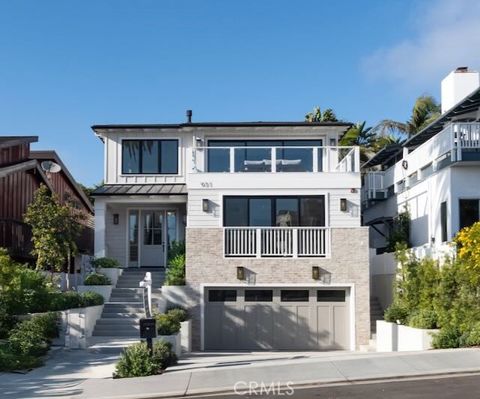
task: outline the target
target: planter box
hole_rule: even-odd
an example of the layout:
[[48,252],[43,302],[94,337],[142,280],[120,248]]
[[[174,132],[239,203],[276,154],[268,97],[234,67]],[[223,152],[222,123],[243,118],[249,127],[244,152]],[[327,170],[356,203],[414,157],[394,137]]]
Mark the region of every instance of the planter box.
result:
[[183,353],[187,353],[191,352],[192,348],[192,322],[191,320],[187,320],[185,321],[180,323],[181,325],[180,333],[181,339],[181,350]]
[[53,344],[60,345],[73,349],[83,349],[87,348],[87,339],[92,336],[93,330],[97,321],[101,316],[103,309],[103,305],[72,309],[59,312],[61,322],[60,331],[60,335],[58,339],[54,340]]
[[122,273],[123,272],[123,268],[97,268],[97,272],[102,274],[106,276],[110,279],[112,285],[115,286],[117,283],[119,277]]
[[432,349],[431,343],[433,334],[439,331],[434,329],[419,329],[384,321],[377,321],[377,327],[376,340],[377,352],[408,351],[419,351]]
[[153,339],[154,342],[163,340],[172,344],[172,349],[174,353],[175,353],[177,357],[180,357],[182,349],[181,346],[181,338],[180,331],[178,334],[172,335],[163,336],[161,335]]
[[105,302],[109,301],[111,293],[113,286],[111,285],[79,285],[77,289],[79,293],[83,293],[88,291],[95,292],[103,296]]

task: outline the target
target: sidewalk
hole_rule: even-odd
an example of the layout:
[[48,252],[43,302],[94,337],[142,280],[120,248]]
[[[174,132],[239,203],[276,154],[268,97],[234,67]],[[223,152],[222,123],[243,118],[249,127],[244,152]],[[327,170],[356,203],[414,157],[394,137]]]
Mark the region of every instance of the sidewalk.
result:
[[[103,398],[131,399],[171,397],[204,393],[231,392],[238,381],[263,383],[267,385],[273,383],[285,385],[289,381],[294,385],[344,383],[395,378],[403,378],[456,373],[480,372],[480,349],[457,349],[422,352],[398,353],[327,353],[323,356],[288,358],[284,355],[277,358],[259,357],[260,361],[227,362],[221,357],[221,362],[216,363],[210,359],[203,368],[193,359],[191,364],[196,367],[187,368],[188,358],[176,369],[172,369],[163,375],[130,379],[114,380],[110,378],[85,379],[79,378],[58,379],[50,378],[39,379],[26,376],[27,390],[17,378],[15,383],[4,375],[0,376],[0,390],[2,398],[39,397]],[[205,354],[210,357],[219,358],[214,354]],[[32,390],[36,383],[38,387]],[[245,358],[249,355],[240,355]]]

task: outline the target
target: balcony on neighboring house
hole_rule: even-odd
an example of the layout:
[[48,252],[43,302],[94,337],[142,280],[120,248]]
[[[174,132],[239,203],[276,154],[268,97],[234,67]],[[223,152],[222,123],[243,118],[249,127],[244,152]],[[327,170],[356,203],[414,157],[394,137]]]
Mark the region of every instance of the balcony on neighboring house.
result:
[[331,239],[330,228],[322,227],[299,227],[224,227],[224,253],[226,257],[254,257],[258,258],[273,257],[288,257],[292,258],[307,257],[330,257],[330,241]]
[[296,173],[300,172],[313,173],[323,172],[328,173],[360,173],[359,147],[337,147],[333,146],[323,147],[299,146],[224,146],[210,146],[208,147],[196,147],[192,149],[192,173]]
[[17,259],[25,261],[31,260],[33,258],[31,254],[32,248],[32,243],[31,238],[32,238],[30,226],[23,222],[7,219],[2,219],[0,222],[0,248],[6,248],[11,256]]

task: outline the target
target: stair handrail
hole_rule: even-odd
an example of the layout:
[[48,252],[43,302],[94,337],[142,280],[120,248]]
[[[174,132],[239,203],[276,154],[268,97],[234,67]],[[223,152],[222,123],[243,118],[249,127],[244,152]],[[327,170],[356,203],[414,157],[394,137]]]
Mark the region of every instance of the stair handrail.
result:
[[[144,310],[147,318],[150,318],[152,315],[152,296],[151,292],[152,282],[151,272],[147,272],[144,278],[139,284],[140,288],[144,288],[143,293],[143,300]],[[147,299],[145,302],[145,290],[147,293]]]

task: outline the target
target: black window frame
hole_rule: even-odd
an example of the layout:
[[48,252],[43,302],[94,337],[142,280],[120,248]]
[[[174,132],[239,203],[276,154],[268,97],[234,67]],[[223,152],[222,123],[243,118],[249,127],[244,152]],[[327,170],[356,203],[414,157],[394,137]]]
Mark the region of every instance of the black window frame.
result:
[[[480,199],[478,198],[460,198],[459,201],[459,228],[462,229],[466,227],[470,227],[473,223],[478,222],[480,219]],[[474,203],[476,203],[476,208],[477,214],[475,217],[471,218],[472,223],[462,223],[464,222],[463,215],[463,209],[462,204],[467,203],[469,202]]]
[[[247,302],[273,302],[273,289],[245,289],[244,294],[244,301]],[[253,294],[251,293],[260,294],[261,297],[264,293],[269,293],[266,295],[268,299],[264,299],[262,296],[259,300],[257,295],[252,296],[254,297],[248,297],[247,299],[247,294]]]
[[[238,298],[238,293],[236,289],[225,289],[220,288],[216,289],[209,289],[208,292],[208,302],[211,303],[216,303],[233,302],[237,302]],[[220,298],[211,298],[213,297],[212,293],[223,293]],[[232,294],[232,292],[235,299],[229,299],[228,294]]]
[[448,218],[447,201],[443,201],[440,205],[440,212],[441,232],[441,242],[446,242],[448,239]]
[[[280,292],[280,302],[301,302],[305,303],[310,301],[310,290],[308,289],[282,289]],[[286,296],[284,296],[284,293],[294,293],[292,292],[298,293],[300,292],[305,293],[306,291],[307,295],[306,298],[302,299],[299,300],[295,298],[296,299],[289,298]]]
[[[179,175],[179,157],[178,153],[179,147],[179,139],[123,139],[121,142],[122,153],[121,158],[122,166],[121,164],[122,175]],[[157,142],[158,170],[158,172],[143,172],[143,143],[148,141],[152,141]],[[125,171],[124,166],[124,143],[128,142],[135,142],[139,143],[139,153],[138,168],[139,172],[131,172]],[[162,172],[162,142],[176,142],[176,168],[175,172]]]
[[[316,295],[316,302],[346,302],[346,290],[340,289],[336,290],[330,289],[324,289],[322,290],[317,290]],[[320,293],[324,294],[326,293],[330,294],[330,297],[326,296],[322,298],[321,297]],[[341,295],[339,295],[341,299],[339,301],[337,293],[341,293]]]
[[[276,199],[296,199],[298,207],[298,225],[291,227],[326,227],[327,216],[326,195],[298,195],[292,196],[288,195],[284,196],[280,195],[276,196],[267,196],[265,195],[255,196],[245,195],[247,196],[233,195],[234,196],[227,195],[223,197],[222,203],[223,209],[222,221],[223,227],[239,227],[241,226],[226,226],[226,203],[228,199],[247,199],[247,224],[241,227],[275,227],[276,215]],[[250,199],[270,199],[271,203],[271,226],[250,226]],[[323,199],[323,225],[313,226],[302,224],[302,206],[301,199]]]

